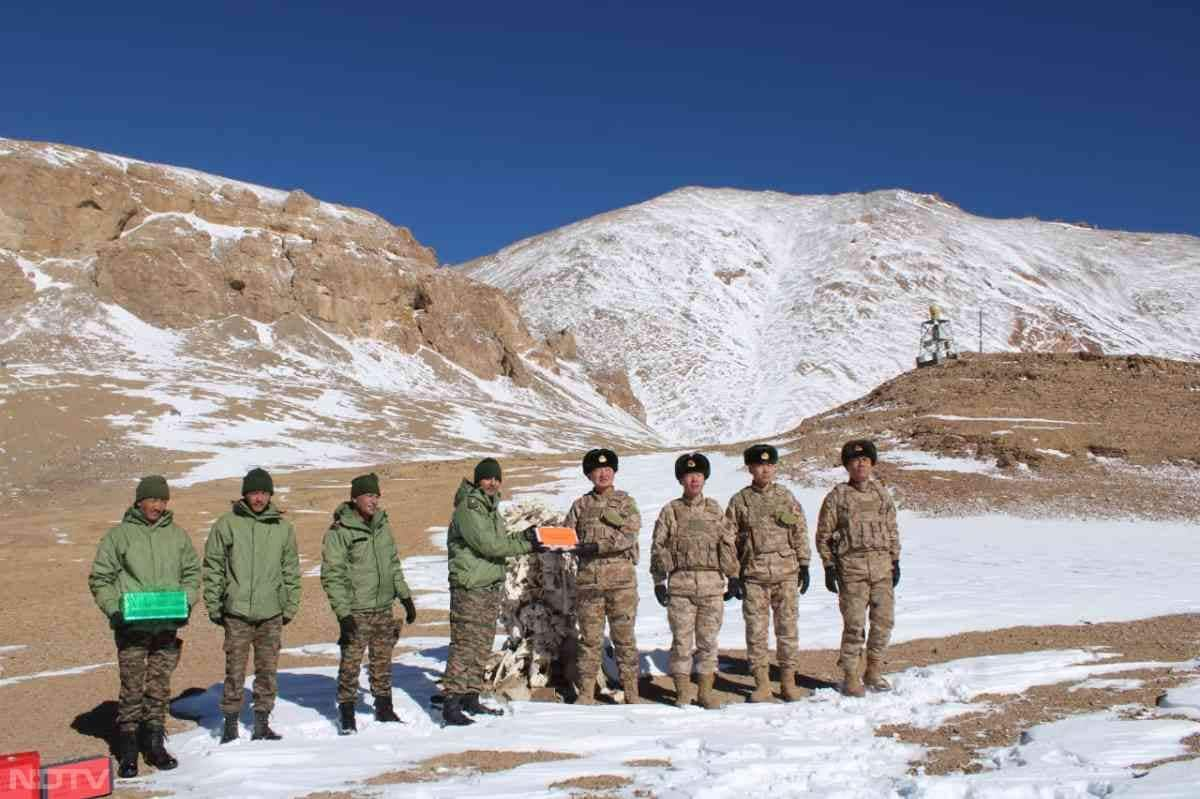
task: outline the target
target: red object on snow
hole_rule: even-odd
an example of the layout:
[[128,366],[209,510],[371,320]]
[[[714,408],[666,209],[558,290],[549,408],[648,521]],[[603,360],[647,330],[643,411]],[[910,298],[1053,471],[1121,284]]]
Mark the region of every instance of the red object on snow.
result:
[[40,799],[41,794],[40,777],[40,755],[36,752],[24,752],[0,755],[0,799]]
[[81,759],[48,765],[41,769],[41,790],[40,799],[91,799],[111,795],[114,785],[113,760],[108,756]]

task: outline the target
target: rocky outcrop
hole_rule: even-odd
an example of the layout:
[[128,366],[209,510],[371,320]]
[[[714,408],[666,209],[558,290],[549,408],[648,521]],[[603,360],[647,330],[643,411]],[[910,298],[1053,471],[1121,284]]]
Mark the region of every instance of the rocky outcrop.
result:
[[437,266],[433,251],[417,242],[410,232],[368,212],[323,202],[300,190],[285,192],[239,183],[189,170],[150,164],[60,145],[0,140],[0,303],[21,303],[34,297],[34,288],[14,261],[17,254],[37,264],[56,263],[55,275],[95,292],[98,299],[114,302],[153,325],[179,329],[235,314],[269,324],[293,315],[305,315],[333,334],[382,340],[410,353],[427,347],[486,380],[506,375],[522,386],[530,379],[521,355],[535,345],[515,305],[503,292]]
[[32,298],[35,294],[35,286],[26,276],[14,258],[0,253],[0,306],[20,303]]

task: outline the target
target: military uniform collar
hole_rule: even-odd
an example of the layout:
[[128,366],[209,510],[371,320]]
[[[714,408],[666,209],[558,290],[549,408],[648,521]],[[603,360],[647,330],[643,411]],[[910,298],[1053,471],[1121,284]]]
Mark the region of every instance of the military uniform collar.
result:
[[701,505],[706,501],[704,495],[701,491],[695,498],[690,500],[685,496],[680,496],[680,501],[689,507],[694,507]]
[[858,485],[847,479],[847,485],[853,489],[860,492],[864,492],[869,489],[875,478],[869,478]]
[[765,494],[771,491],[776,483],[772,482],[761,488],[753,483],[750,484],[750,488],[756,493],[761,494]]

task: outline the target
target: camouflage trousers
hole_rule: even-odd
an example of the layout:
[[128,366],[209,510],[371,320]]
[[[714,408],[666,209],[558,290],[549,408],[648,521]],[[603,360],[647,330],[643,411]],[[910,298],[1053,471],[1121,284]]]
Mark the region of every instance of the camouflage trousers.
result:
[[[843,670],[856,669],[865,637],[867,656],[882,658],[894,625],[894,595],[890,553],[872,551],[865,554],[841,557],[838,568],[839,606],[843,619],[843,628],[839,664]],[[864,636],[868,612],[870,624],[869,635]]]
[[746,638],[747,656],[751,669],[769,666],[769,631],[772,613],[774,617],[774,629],[776,638],[778,666],[782,669],[794,669],[797,663],[798,649],[798,577],[771,583],[744,582],[745,595],[742,604]]
[[668,619],[673,638],[669,660],[669,671],[671,675],[691,675],[694,651],[695,672],[702,675],[716,673],[719,632],[723,621],[724,605],[722,596],[718,594],[709,596],[678,596],[673,594],[669,596]]
[[142,722],[151,727],[163,728],[170,700],[170,679],[179,662],[182,644],[175,630],[149,632],[125,626],[115,632],[120,681],[117,717],[118,728],[127,732]]
[[635,624],[638,602],[637,587],[630,587],[600,591],[590,591],[578,595],[576,612],[580,636],[578,656],[578,665],[581,682],[597,674],[600,666],[606,617],[619,669],[621,681],[637,680],[639,676],[639,658],[635,634]]
[[450,641],[448,658],[442,682],[443,694],[458,695],[481,692],[487,663],[493,647],[501,597],[501,586],[478,589],[451,588],[450,617]]
[[356,702],[358,693],[359,678],[364,651],[368,653],[368,676],[371,693],[376,697],[390,697],[392,692],[392,654],[403,624],[393,618],[390,609],[370,611],[353,611],[352,615],[357,629],[352,637],[339,639],[341,654],[338,676],[337,699],[339,704]]
[[271,713],[278,693],[277,679],[278,661],[281,644],[282,616],[254,622],[227,615],[224,619],[225,639],[224,643],[225,661],[225,678],[223,696],[220,706],[223,715],[239,714],[242,704],[247,661],[252,646],[254,655],[253,711]]

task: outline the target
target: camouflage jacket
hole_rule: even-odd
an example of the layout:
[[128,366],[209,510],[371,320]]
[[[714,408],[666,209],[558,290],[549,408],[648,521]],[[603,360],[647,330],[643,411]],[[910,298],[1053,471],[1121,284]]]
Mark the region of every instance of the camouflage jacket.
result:
[[736,541],[742,579],[760,583],[772,583],[795,577],[800,567],[809,565],[810,555],[807,527],[803,510],[790,491],[776,482],[762,489],[748,485],[731,499],[726,512],[727,517],[736,529]]
[[636,587],[635,566],[639,558],[638,537],[641,525],[640,513],[633,497],[622,491],[611,489],[602,494],[591,491],[574,501],[564,521],[564,526],[575,529],[580,543],[596,543],[599,547],[599,554],[592,557],[580,558],[576,583],[579,590]]
[[708,596],[724,593],[728,577],[737,576],[740,569],[737,558],[734,528],[722,513],[718,503],[701,495],[690,501],[681,497],[670,502],[663,508],[656,522],[652,540],[650,570],[656,584],[669,580],[668,589],[672,594],[686,596]]
[[894,562],[900,557],[900,544],[895,505],[888,491],[873,478],[860,488],[846,482],[837,486],[825,497],[820,511],[815,538],[816,548],[825,567],[836,565],[837,558],[867,554],[871,552],[888,552]]

